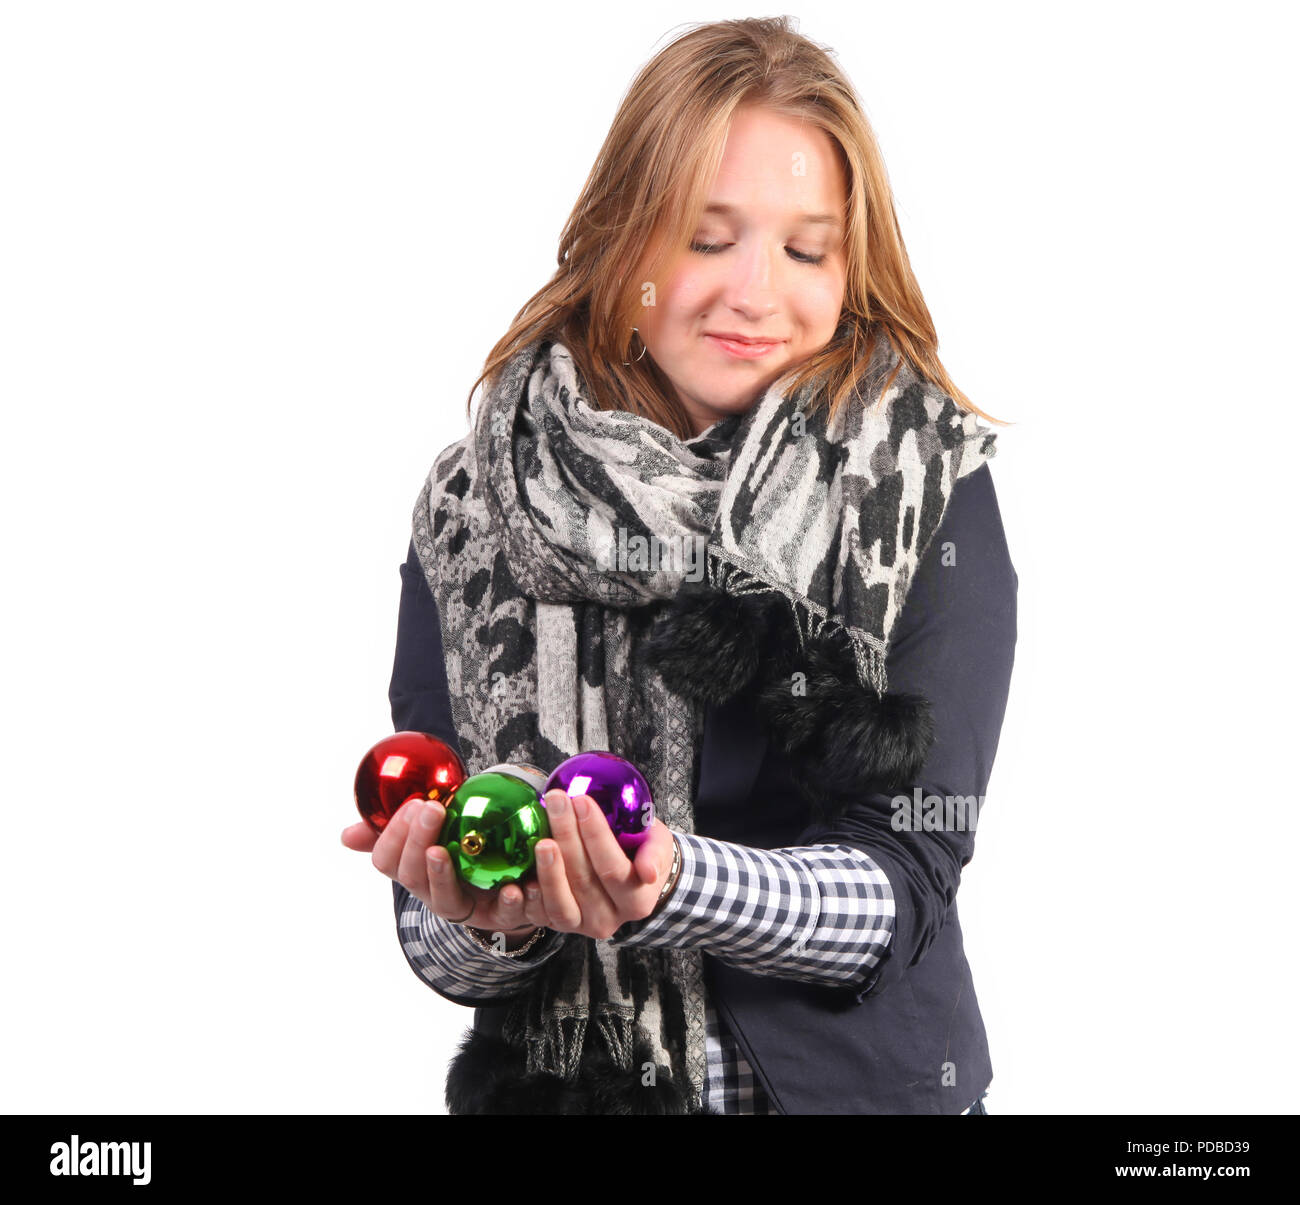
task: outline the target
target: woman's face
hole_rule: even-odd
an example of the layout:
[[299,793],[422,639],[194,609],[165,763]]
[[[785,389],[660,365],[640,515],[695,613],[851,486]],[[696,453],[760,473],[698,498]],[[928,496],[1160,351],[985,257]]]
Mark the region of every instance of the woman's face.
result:
[[727,415],[748,410],[777,378],[825,346],[833,336],[842,312],[846,274],[843,219],[847,182],[830,138],[820,129],[750,105],[736,110],[707,208],[690,247],[682,251],[654,292],[654,304],[643,307],[637,326],[649,355],[673,384],[697,435]]

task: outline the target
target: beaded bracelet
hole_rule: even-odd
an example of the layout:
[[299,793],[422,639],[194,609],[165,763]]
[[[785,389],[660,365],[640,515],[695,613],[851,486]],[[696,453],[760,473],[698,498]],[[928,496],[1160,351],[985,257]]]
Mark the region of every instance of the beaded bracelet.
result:
[[526,952],[549,931],[545,928],[539,926],[528,940],[522,945],[514,949],[499,949],[496,945],[485,938],[484,931],[471,927],[466,926],[466,931],[472,940],[483,949],[499,957],[515,958],[520,956]]

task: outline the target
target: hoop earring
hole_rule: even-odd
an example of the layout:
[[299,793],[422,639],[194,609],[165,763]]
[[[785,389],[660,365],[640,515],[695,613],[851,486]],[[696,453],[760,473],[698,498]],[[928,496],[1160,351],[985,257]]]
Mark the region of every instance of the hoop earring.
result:
[[[623,361],[624,366],[630,366],[630,363],[638,362],[644,357],[647,347],[642,338],[643,345],[643,349],[640,355],[633,362]],[[632,330],[634,334],[639,334],[638,328],[634,326]]]

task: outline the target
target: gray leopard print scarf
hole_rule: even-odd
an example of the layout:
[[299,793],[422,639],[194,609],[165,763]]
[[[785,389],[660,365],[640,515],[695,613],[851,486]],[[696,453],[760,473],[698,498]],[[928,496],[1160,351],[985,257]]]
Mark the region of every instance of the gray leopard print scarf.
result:
[[[903,362],[881,405],[881,388],[899,358],[882,333],[857,396],[833,421],[808,411],[816,381],[788,398],[770,388],[746,414],[729,416],[689,441],[629,411],[598,411],[587,402],[569,352],[559,340],[537,340],[508,361],[479,403],[471,433],[439,454],[414,508],[413,541],[439,610],[455,729],[470,773],[501,762],[527,762],[548,770],[578,751],[606,748],[633,760],[652,786],[658,817],[678,832],[694,832],[693,801],[704,709],[748,689],[779,748],[817,768],[818,796],[807,800],[811,814],[826,815],[864,789],[898,790],[919,771],[933,736],[926,699],[888,693],[885,670],[889,636],[915,570],[956,483],[994,453],[994,435]],[[692,949],[632,949],[570,933],[511,1006],[500,1040],[469,1030],[448,1075],[447,1104],[452,1113],[700,1113],[706,1060],[702,956]]]

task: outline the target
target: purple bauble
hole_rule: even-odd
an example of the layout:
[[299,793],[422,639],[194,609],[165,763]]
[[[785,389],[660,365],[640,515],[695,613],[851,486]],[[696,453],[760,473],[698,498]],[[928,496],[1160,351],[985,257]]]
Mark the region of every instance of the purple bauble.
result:
[[631,762],[608,751],[587,751],[569,758],[553,771],[546,783],[543,795],[553,789],[562,789],[570,798],[588,795],[600,806],[620,846],[632,858],[644,842],[654,821],[653,801],[647,781]]

